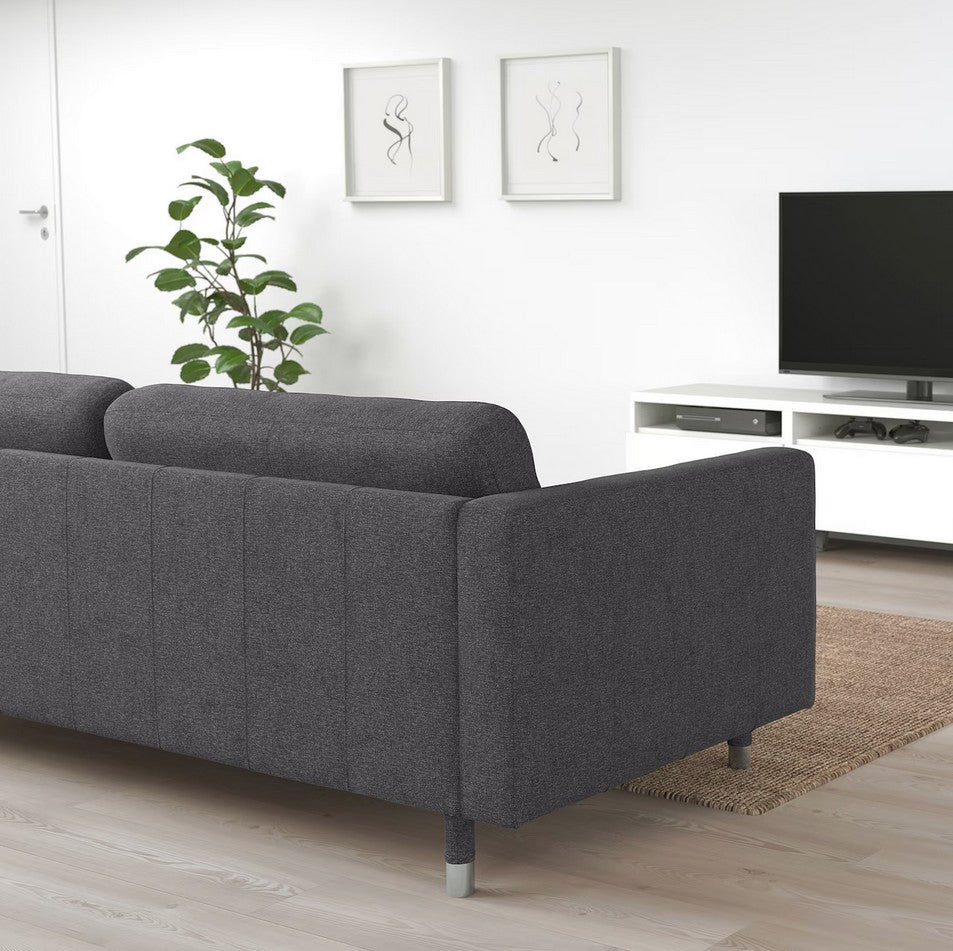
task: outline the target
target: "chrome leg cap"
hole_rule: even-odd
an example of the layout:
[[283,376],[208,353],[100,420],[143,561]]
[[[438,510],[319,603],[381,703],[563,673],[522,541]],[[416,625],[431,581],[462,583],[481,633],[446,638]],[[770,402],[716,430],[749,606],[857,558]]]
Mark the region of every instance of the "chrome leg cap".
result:
[[457,898],[464,898],[473,894],[475,881],[474,862],[463,864],[446,864],[446,889],[448,897]]
[[747,769],[751,766],[752,758],[752,748],[750,745],[746,746],[728,746],[728,765],[734,769],[743,770]]

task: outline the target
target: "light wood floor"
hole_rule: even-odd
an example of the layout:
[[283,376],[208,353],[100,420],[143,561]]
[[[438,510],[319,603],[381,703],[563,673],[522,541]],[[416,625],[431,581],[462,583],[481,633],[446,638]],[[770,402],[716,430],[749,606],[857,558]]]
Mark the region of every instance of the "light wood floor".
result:
[[[953,948],[953,728],[940,731],[762,817],[748,817],[618,793],[603,794],[514,831],[478,828],[478,894],[463,902],[442,897],[441,819],[428,814],[103,740],[0,718],[0,951],[78,951],[93,948],[139,951],[186,949],[436,951],[467,949],[562,951],[746,949],[768,951]],[[819,557],[819,596],[824,603],[953,619],[953,554],[855,545],[843,545]]]

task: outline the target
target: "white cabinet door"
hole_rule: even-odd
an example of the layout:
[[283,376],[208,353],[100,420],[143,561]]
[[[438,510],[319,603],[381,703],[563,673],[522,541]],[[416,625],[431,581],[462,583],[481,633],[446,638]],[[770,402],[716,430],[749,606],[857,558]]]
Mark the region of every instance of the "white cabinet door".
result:
[[632,471],[656,468],[694,460],[714,457],[769,446],[777,446],[778,442],[763,442],[741,439],[721,439],[709,437],[696,438],[691,436],[667,435],[648,433],[629,433],[626,442],[627,470]]
[[[0,315],[0,370],[65,370],[65,358],[60,310],[59,210],[57,206],[57,181],[52,58],[52,7],[48,0],[1,0],[0,5],[0,281],[4,290]],[[20,212],[34,212],[45,207],[48,216]]]
[[953,543],[953,458],[945,454],[932,454],[927,450],[905,453],[859,448],[852,445],[844,448],[806,448],[814,458],[816,467],[817,505],[816,526],[821,530],[891,538]]

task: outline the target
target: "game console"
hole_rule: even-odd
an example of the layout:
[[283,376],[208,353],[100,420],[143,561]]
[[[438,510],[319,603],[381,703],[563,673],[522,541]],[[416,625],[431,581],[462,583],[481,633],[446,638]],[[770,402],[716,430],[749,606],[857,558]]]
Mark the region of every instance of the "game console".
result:
[[775,436],[781,434],[781,413],[776,411],[748,410],[706,407],[677,406],[675,424],[683,430],[703,432],[726,433],[745,435]]

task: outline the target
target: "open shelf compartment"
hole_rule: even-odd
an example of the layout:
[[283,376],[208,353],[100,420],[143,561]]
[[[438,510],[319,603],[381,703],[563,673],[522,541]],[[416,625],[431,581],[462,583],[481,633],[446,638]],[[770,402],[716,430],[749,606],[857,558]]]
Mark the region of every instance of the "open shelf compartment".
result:
[[[841,448],[848,450],[868,449],[894,452],[939,453],[953,454],[953,422],[931,421],[925,423],[930,431],[927,443],[897,444],[888,437],[880,441],[873,435],[862,435],[840,439],[835,436],[835,430],[843,423],[847,422],[851,417],[845,414],[817,413],[795,413],[793,419],[793,445],[802,448],[814,447]],[[872,417],[884,425],[888,433],[894,426],[911,421],[911,417],[876,415]]]

